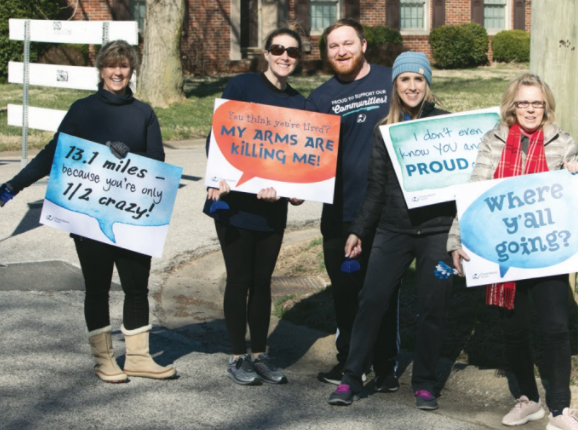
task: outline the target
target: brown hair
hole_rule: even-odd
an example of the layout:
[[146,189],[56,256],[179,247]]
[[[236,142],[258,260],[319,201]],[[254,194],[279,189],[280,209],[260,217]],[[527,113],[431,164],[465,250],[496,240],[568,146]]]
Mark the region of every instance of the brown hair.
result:
[[323,45],[327,48],[327,36],[332,32],[338,28],[346,26],[351,27],[355,30],[361,42],[365,39],[365,34],[363,26],[357,21],[351,18],[343,18],[334,22],[324,30],[321,36],[321,40],[323,41]]
[[96,59],[96,67],[99,72],[99,87],[102,87],[103,81],[100,72],[106,67],[116,64],[125,59],[129,62],[131,73],[138,69],[139,58],[137,50],[132,46],[123,40],[116,40],[107,43],[101,47]]
[[545,104],[544,111],[544,116],[541,125],[553,123],[555,119],[555,99],[549,87],[539,76],[530,73],[526,73],[514,79],[509,83],[507,88],[502,97],[500,108],[500,115],[502,124],[510,127],[517,122],[515,110],[516,108],[515,104],[517,92],[522,85],[531,86],[536,86],[541,89],[544,99]]
[[298,48],[301,54],[302,50],[302,40],[299,34],[294,30],[290,28],[278,28],[280,29],[273,30],[267,37],[265,41],[264,47],[265,51],[269,50],[272,44],[273,39],[278,36],[283,35],[287,35],[295,39],[298,43]]

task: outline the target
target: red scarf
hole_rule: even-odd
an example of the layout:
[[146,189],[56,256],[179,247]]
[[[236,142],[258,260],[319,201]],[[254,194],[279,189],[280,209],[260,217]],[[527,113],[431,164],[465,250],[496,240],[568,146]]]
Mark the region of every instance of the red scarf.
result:
[[[509,130],[506,145],[501,155],[501,158],[497,168],[494,173],[494,179],[504,178],[526,174],[545,172],[549,171],[545,155],[543,131],[540,129],[531,134],[524,133],[529,139],[528,154],[527,152],[525,168],[522,170],[522,148],[521,142],[522,132],[516,123]],[[511,310],[514,306],[514,302],[516,285],[515,281],[502,283],[487,285],[486,304],[499,306]]]

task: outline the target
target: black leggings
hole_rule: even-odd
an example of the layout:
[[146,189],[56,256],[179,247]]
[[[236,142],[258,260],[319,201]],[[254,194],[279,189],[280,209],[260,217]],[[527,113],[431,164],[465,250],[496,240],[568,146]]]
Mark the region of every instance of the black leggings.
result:
[[116,265],[123,290],[125,294],[123,310],[123,323],[126,329],[131,330],[148,325],[149,321],[148,282],[152,257],[85,238],[75,237],[75,244],[85,282],[85,300],[84,311],[88,332],[110,325],[109,306],[109,293],[111,286],[114,265]]
[[354,393],[362,390],[362,374],[369,364],[372,352],[384,341],[383,331],[391,330],[384,318],[389,309],[397,307],[397,296],[401,280],[414,259],[416,259],[416,291],[418,306],[418,324],[413,367],[411,382],[414,390],[424,390],[434,392],[437,384],[436,369],[443,345],[446,306],[451,292],[452,279],[440,280],[433,275],[439,260],[451,265],[451,259],[446,251],[447,233],[412,235],[384,230],[378,230],[373,243],[368,269],[363,288],[360,293],[359,308],[354,322],[351,340],[351,350],[345,366],[343,383],[350,385]]
[[[345,363],[349,354],[353,325],[358,311],[359,295],[365,280],[374,237],[366,238],[362,244],[363,251],[359,259],[361,270],[351,273],[341,272],[341,266],[345,260],[344,253],[345,244],[349,235],[350,223],[343,223],[334,229],[322,229],[324,258],[326,269],[331,281],[333,302],[338,333],[336,338],[337,358],[338,362]],[[397,368],[397,355],[399,347],[398,318],[398,292],[396,288],[390,301],[396,305],[390,307],[383,318],[382,324],[385,328],[380,333],[380,341],[376,343],[373,358],[374,371],[380,375],[387,375]]]
[[538,323],[542,338],[543,351],[540,369],[543,378],[549,381],[549,388],[546,399],[548,407],[552,410],[560,410],[570,406],[570,391],[569,387],[570,379],[571,357],[568,323],[568,298],[569,290],[568,275],[563,275],[520,281],[516,282],[516,292],[513,310],[499,309],[504,333],[507,357],[511,368],[517,380],[522,394],[535,401],[539,399],[538,389],[536,383],[530,335],[529,297],[531,293],[538,320]]
[[271,312],[271,279],[283,239],[283,232],[264,232],[243,229],[215,221],[216,229],[225,261],[227,277],[224,299],[224,312],[227,329],[234,355],[241,355],[247,352],[245,338],[247,322],[250,330],[251,350],[254,353],[266,352],[267,339]]

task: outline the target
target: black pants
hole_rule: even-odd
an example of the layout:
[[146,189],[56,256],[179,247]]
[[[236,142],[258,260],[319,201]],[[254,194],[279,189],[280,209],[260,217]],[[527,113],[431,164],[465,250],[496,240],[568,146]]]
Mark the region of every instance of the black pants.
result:
[[85,300],[84,311],[88,332],[110,325],[109,306],[109,293],[111,286],[114,265],[116,265],[125,296],[123,310],[123,324],[127,330],[131,330],[145,326],[149,324],[148,281],[152,257],[85,238],[75,237],[75,244],[85,283]]
[[248,322],[250,332],[251,350],[254,353],[266,352],[267,339],[271,312],[271,279],[283,239],[283,232],[264,232],[242,229],[215,221],[216,229],[225,261],[227,277],[224,299],[224,312],[227,329],[234,355],[241,355],[247,352],[245,341],[246,327]]
[[[354,322],[358,311],[359,294],[364,284],[373,243],[373,239],[362,241],[362,252],[359,261],[362,270],[352,273],[345,273],[341,271],[341,266],[345,260],[344,248],[349,234],[350,223],[343,223],[340,230],[334,231],[323,230],[323,246],[326,269],[331,281],[337,328],[339,332],[336,339],[337,361],[344,363],[348,358]],[[395,290],[391,299],[394,304],[390,309],[384,309],[384,314],[377,325],[383,325],[384,329],[379,331],[381,340],[376,346],[375,355],[373,359],[375,373],[386,375],[395,369],[399,344],[398,333],[398,289]],[[370,368],[368,363],[364,370]]]
[[382,230],[378,230],[372,248],[367,275],[360,296],[359,309],[354,323],[351,344],[351,351],[345,367],[343,383],[351,386],[354,393],[362,390],[362,373],[367,366],[376,342],[380,342],[380,331],[389,329],[383,320],[388,309],[397,305],[396,295],[399,289],[401,279],[414,259],[416,258],[418,310],[418,329],[412,375],[412,385],[414,390],[425,390],[433,392],[437,382],[436,369],[442,348],[446,306],[451,290],[452,280],[441,280],[434,276],[435,267],[440,260],[452,265],[451,259],[446,251],[447,233],[423,235],[410,235]]
[[570,406],[570,392],[569,385],[570,381],[571,355],[568,322],[568,298],[569,290],[568,275],[563,275],[520,281],[516,282],[516,293],[513,310],[499,309],[504,333],[507,357],[511,368],[517,380],[522,394],[533,400],[538,400],[539,396],[534,373],[534,363],[531,344],[529,310],[529,295],[533,300],[543,344],[543,354],[541,366],[542,377],[550,382],[546,400],[549,410],[560,410]]

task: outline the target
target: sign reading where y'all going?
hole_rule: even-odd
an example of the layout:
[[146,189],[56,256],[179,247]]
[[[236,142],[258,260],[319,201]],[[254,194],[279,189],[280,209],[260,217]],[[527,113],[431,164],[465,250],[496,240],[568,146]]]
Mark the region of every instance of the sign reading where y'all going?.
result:
[[455,200],[455,186],[468,182],[476,159],[479,145],[484,134],[495,126],[499,120],[499,109],[497,107],[404,122],[379,127],[409,209]]
[[279,196],[307,200],[332,203],[335,181],[339,140],[340,120],[338,116],[236,101],[216,99],[205,182],[208,187],[218,188],[220,180],[225,180],[232,190],[256,194],[263,188],[274,187]]
[[117,159],[106,146],[68,135],[60,132],[40,220],[44,224],[105,243],[156,257],[161,256],[183,168],[130,153],[123,159]]
[[565,170],[519,176],[511,178],[468,183],[456,188],[456,199],[463,250],[470,256],[470,262],[464,262],[467,286],[475,286],[577,272],[578,266],[578,225],[575,218],[578,211],[578,177]]

